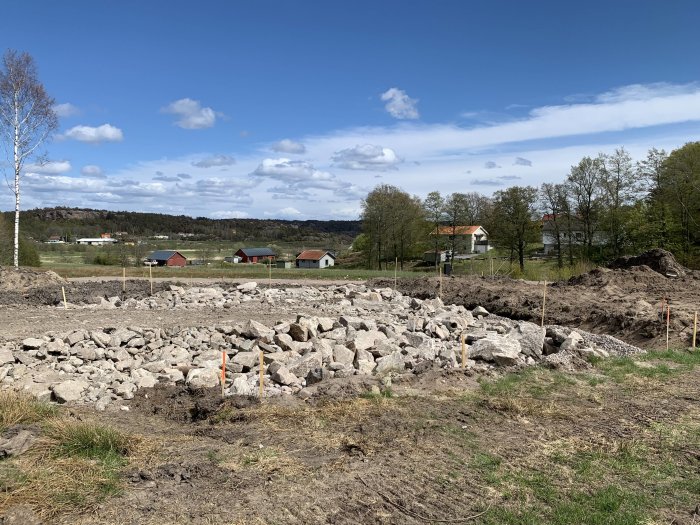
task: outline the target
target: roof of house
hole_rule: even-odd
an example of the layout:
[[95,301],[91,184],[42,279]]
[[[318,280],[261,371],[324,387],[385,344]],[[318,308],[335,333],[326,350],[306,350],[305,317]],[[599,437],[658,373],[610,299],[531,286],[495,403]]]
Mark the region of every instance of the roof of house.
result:
[[[439,226],[437,229],[437,235],[470,235],[475,233],[481,226],[475,225],[477,226]],[[430,233],[435,236],[436,230],[434,230]]]
[[299,254],[296,258],[298,260],[319,260],[326,255],[328,255],[334,259],[336,258],[332,253],[328,251],[318,250],[305,250]]
[[275,252],[269,248],[241,248],[238,250],[244,254],[248,257],[272,256],[276,256]]
[[158,250],[151,253],[148,257],[148,259],[153,260],[168,260],[176,254],[178,254],[184,258],[182,254],[177,251],[173,250]]

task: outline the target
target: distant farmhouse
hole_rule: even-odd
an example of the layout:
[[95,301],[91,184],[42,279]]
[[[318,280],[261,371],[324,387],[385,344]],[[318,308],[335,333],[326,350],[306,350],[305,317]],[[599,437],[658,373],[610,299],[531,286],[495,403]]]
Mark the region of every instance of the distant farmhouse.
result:
[[296,267],[301,268],[325,268],[334,266],[335,257],[330,251],[316,250],[305,250],[296,257]]
[[97,246],[111,245],[119,241],[110,237],[101,237],[99,238],[80,238],[76,240],[77,244],[88,245],[99,245]]
[[[583,246],[586,239],[583,222],[577,217],[560,214],[545,214],[542,219],[542,241],[544,248],[544,253],[548,255],[556,252],[557,248],[557,236],[562,249],[567,248],[570,244],[573,246]],[[605,243],[605,236],[600,232],[594,232],[592,236],[592,246],[598,246]]]
[[158,250],[151,253],[146,260],[157,266],[183,267],[188,263],[185,257],[177,251],[173,250]]
[[[455,239],[457,241],[455,244],[461,247],[465,247],[466,253],[486,253],[490,248],[488,240],[488,233],[482,226],[477,225],[473,226],[440,226],[430,234],[448,238],[451,240]],[[455,251],[459,251],[457,248]]]
[[240,257],[242,263],[251,263],[266,262],[269,260],[274,261],[276,257],[276,253],[269,248],[242,248],[235,252],[235,255]]

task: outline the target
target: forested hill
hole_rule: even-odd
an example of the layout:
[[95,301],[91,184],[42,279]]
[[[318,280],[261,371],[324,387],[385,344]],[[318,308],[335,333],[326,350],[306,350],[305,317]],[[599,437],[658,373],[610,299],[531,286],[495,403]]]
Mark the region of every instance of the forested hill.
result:
[[[54,235],[71,239],[82,237],[98,237],[103,233],[125,232],[127,237],[149,237],[157,235],[166,235],[172,238],[182,234],[195,240],[224,240],[265,242],[280,241],[292,241],[318,242],[331,240],[350,243],[360,233],[361,221],[283,220],[253,219],[213,219],[201,217],[176,216],[164,214],[112,211],[72,208],[44,208],[21,212],[21,230],[26,236],[42,241]],[[5,221],[13,221],[12,213],[5,212]]]

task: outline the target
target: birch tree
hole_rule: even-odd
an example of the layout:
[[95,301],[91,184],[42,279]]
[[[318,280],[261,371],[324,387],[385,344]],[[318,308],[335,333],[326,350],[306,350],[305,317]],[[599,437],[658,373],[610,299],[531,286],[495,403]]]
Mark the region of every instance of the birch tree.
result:
[[57,116],[53,109],[54,101],[46,92],[43,85],[38,79],[36,67],[33,58],[27,53],[20,53],[10,49],[3,55],[3,68],[0,72],[0,136],[5,147],[8,163],[13,169],[13,184],[8,179],[8,185],[14,194],[15,202],[13,266],[19,268],[19,228],[20,206],[20,180],[23,168],[27,160],[37,156],[38,149],[58,126]]

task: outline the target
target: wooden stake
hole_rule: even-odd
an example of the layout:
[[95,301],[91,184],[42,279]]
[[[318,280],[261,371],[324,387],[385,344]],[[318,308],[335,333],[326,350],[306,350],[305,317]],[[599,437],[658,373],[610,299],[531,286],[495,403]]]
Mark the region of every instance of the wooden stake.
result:
[[126,271],[124,266],[123,268],[123,292],[127,291],[126,290]]
[[490,273],[492,279],[494,277],[493,262],[493,258],[490,258]]
[[270,290],[272,286],[271,279],[271,258],[268,257],[268,261],[269,279],[269,283],[268,287]]
[[153,266],[149,265],[149,271],[150,289],[150,294],[153,295],[153,286],[152,271],[152,267]]
[[466,351],[465,336],[462,332],[461,336],[461,340],[462,360],[462,369],[465,369],[466,365]]
[[226,377],[225,373],[226,365],[226,352],[222,350],[222,359],[221,380],[221,393],[222,399],[225,395],[225,389]]
[[68,310],[67,309],[67,303],[65,289],[62,285],[62,292],[64,305],[64,309]]
[[541,320],[541,324],[542,328],[544,326],[545,314],[546,292],[546,289],[547,283],[545,279],[544,283],[543,292],[542,317]]
[[692,346],[693,352],[696,348],[696,341],[697,329],[698,313],[696,310],[694,316],[693,333],[692,342]]
[[666,316],[666,349],[668,352],[669,348],[669,340],[670,320],[670,305],[667,305]]
[[263,352],[264,351],[260,350],[259,355],[259,396],[262,402],[264,394],[264,361]]
[[395,262],[394,281],[394,288],[397,289],[397,272],[398,262],[398,258],[395,258]]
[[442,266],[440,266],[439,269],[439,298],[442,299],[443,284],[442,279]]

